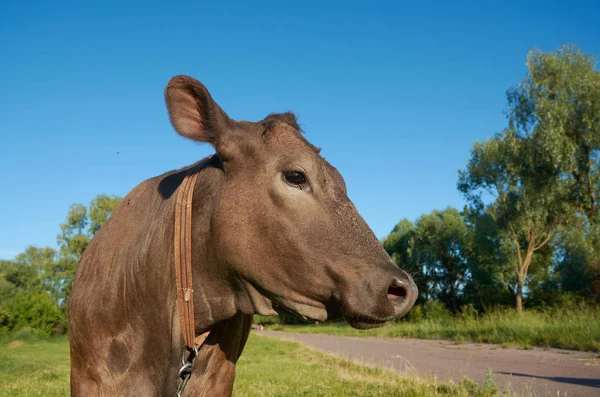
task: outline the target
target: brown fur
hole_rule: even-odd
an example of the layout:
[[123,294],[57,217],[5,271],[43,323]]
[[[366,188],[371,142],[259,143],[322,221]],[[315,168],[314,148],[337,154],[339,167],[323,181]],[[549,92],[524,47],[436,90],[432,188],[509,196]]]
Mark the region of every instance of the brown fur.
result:
[[[348,198],[342,177],[301,134],[296,118],[292,113],[274,114],[257,123],[233,121],[221,110],[201,83],[189,77],[177,76],[170,81],[165,96],[172,123],[181,136],[214,144],[217,154],[194,165],[200,174],[193,195],[193,260],[196,333],[212,330],[200,353],[200,359],[184,395],[191,396],[231,395],[236,363],[247,339],[253,314],[272,315],[281,310],[312,320],[325,320],[343,314],[353,326],[360,328],[378,326],[408,311],[417,297],[411,277],[396,267]],[[173,232],[176,191],[189,167],[143,181],[128,194],[86,249],[78,269],[69,306],[71,361],[71,392],[73,396],[174,395],[183,344],[177,307],[173,258]],[[302,186],[290,185],[283,176],[287,171],[302,171],[308,181]],[[388,288],[394,279],[404,292],[401,303],[390,298]]]

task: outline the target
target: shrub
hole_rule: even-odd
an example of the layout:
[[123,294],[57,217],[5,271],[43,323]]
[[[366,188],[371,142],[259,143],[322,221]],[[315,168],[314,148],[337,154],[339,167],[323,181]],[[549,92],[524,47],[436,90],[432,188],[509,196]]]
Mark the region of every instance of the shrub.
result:
[[36,339],[35,335],[31,328],[29,327],[22,327],[13,334],[13,339],[27,341]]
[[474,306],[474,305],[470,303],[461,307],[461,309],[458,315],[458,318],[467,323],[472,323],[476,322],[479,316],[479,314],[477,310]]
[[409,322],[414,323],[419,323],[423,321],[424,317],[424,315],[423,310],[421,305],[417,305],[419,306],[414,306],[411,310],[408,315],[408,318]]
[[9,311],[2,308],[0,308],[0,333],[4,333],[12,329],[13,320],[11,315]]
[[279,316],[270,316],[254,315],[253,318],[253,324],[257,324],[262,323],[263,325],[267,325],[280,324],[280,320]]
[[449,322],[453,320],[453,316],[449,309],[441,302],[436,300],[430,300],[425,303],[424,307],[425,317],[427,320],[445,323]]
[[29,328],[38,335],[47,336],[54,334],[56,330],[65,325],[65,319],[63,314],[56,305],[47,293],[20,293],[16,295],[11,299],[3,304],[3,310],[8,312],[9,320],[9,329],[12,330],[23,328]]

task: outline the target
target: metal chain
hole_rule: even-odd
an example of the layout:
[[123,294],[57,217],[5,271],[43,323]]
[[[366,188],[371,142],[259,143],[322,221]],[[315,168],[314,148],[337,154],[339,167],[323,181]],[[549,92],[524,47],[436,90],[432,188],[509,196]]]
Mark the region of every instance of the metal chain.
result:
[[[199,352],[198,351],[198,347],[194,345],[194,349],[192,350],[186,347],[186,351],[182,352],[182,360],[181,358],[182,365],[178,372],[178,379],[179,377],[178,385],[176,393],[176,397],[181,397],[196,365],[198,361]],[[186,359],[186,353],[190,353],[189,354]]]

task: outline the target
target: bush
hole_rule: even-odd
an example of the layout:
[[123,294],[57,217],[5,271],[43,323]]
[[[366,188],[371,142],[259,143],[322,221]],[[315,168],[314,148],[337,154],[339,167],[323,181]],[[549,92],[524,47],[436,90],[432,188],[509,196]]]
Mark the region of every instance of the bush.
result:
[[0,333],[5,333],[12,329],[13,320],[12,317],[8,311],[4,309],[0,308]]
[[27,327],[23,327],[16,331],[13,335],[13,339],[18,340],[28,341],[31,340],[35,340],[36,338],[35,334],[31,328]]
[[56,305],[47,293],[30,293],[19,293],[11,299],[3,304],[2,310],[8,313],[7,320],[7,326],[8,330],[17,330],[23,328],[29,328],[38,335],[45,336],[53,335],[57,329],[64,328],[65,324],[65,319],[63,314]]
[[479,316],[479,314],[477,310],[474,306],[474,305],[469,303],[461,307],[461,309],[459,313],[458,314],[458,318],[463,321],[470,324],[476,322]]
[[408,321],[414,323],[418,323],[423,321],[424,317],[423,310],[421,305],[417,305],[419,306],[414,306],[411,310],[408,315]]
[[428,320],[437,322],[446,323],[452,321],[454,317],[450,311],[442,302],[435,300],[431,300],[426,302],[424,306],[425,318]]
[[260,324],[267,325],[280,324],[280,320],[279,316],[270,316],[254,315],[253,318],[253,324]]

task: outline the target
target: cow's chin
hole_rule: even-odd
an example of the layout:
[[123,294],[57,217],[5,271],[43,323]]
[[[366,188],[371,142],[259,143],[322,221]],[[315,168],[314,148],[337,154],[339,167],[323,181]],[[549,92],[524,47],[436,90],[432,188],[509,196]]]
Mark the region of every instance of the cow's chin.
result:
[[367,316],[352,316],[342,313],[340,308],[336,308],[317,302],[313,304],[307,304],[280,300],[279,303],[273,306],[277,313],[294,317],[302,320],[311,322],[320,321],[344,319],[354,328],[359,329],[369,329],[381,327],[388,325],[391,319],[379,319]]
[[353,317],[345,315],[344,317],[347,322],[354,328],[359,329],[369,329],[382,327],[389,324],[389,320],[381,320],[372,318],[364,317]]
[[307,298],[305,302],[300,302],[271,293],[265,289],[261,288],[250,282],[245,283],[247,294],[250,300],[252,312],[246,312],[249,314],[256,314],[265,316],[286,315],[310,322],[323,321],[330,319],[326,305],[318,301]]
[[350,315],[344,312],[341,307],[335,304],[325,304],[321,302],[315,301],[308,303],[304,303],[293,301],[281,297],[271,300],[271,309],[281,315],[285,315],[309,322],[345,319],[353,328],[360,329],[367,329],[376,328],[384,326],[390,322],[389,318],[380,319],[370,316],[358,315]]
[[316,302],[310,304],[295,302],[279,298],[273,306],[276,312],[281,315],[289,315],[298,319],[310,322],[321,321],[325,321],[329,319],[328,312],[324,304]]

